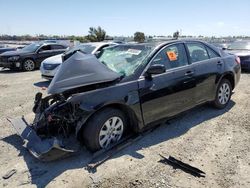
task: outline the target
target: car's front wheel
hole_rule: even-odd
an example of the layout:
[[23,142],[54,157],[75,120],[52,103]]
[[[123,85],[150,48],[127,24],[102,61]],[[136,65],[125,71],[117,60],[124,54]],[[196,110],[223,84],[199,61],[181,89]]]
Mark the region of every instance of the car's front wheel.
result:
[[103,148],[107,148],[112,144],[117,142],[121,139],[125,132],[125,130],[127,126],[127,122],[125,117],[123,113],[119,110],[111,108],[107,108],[103,110],[100,110],[102,111],[96,113],[87,123],[83,130],[83,140],[85,145],[88,149],[92,151],[96,151],[99,150]]
[[26,71],[33,71],[35,68],[35,62],[31,59],[26,59],[25,61],[24,59],[23,66],[23,70]]
[[219,108],[217,109],[222,109],[226,107],[229,102],[231,98],[232,92],[232,86],[229,80],[225,79],[222,79],[219,85],[216,93],[216,97],[213,103],[214,107]]

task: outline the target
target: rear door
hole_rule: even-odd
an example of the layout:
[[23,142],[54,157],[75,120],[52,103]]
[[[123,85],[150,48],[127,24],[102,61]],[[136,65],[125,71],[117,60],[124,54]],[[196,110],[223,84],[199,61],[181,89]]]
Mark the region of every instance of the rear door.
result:
[[55,45],[51,45],[51,54],[55,55],[64,53],[66,49],[66,47],[58,44],[53,44]]
[[149,66],[155,64],[163,64],[166,68],[166,72],[161,74],[156,75],[152,75],[151,79],[144,76],[141,77],[139,81],[139,92],[141,101],[141,105],[145,124],[148,124],[155,121],[163,118],[172,116],[193,106],[194,100],[193,98],[195,89],[195,81],[193,75],[194,71],[192,65],[189,64],[188,61],[184,45],[181,43],[176,44],[172,44],[163,48],[158,53],[152,60]]
[[188,55],[191,63],[192,63],[195,72],[195,76],[197,87],[196,86],[195,98],[196,104],[199,104],[208,101],[213,100],[215,96],[216,88],[216,80],[222,72],[224,68],[223,60],[221,59],[220,55],[211,48],[202,43],[198,42],[186,42],[186,46],[188,51]]

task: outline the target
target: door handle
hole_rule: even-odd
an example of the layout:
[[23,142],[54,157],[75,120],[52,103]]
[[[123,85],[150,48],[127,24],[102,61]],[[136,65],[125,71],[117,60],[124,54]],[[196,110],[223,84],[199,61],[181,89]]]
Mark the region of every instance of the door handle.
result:
[[150,88],[151,91],[156,91],[157,89],[156,85],[153,83],[153,84]]
[[185,74],[185,76],[191,76],[195,73],[192,71],[187,71]]
[[222,61],[218,61],[217,64],[217,65],[221,65],[220,66],[224,63]]

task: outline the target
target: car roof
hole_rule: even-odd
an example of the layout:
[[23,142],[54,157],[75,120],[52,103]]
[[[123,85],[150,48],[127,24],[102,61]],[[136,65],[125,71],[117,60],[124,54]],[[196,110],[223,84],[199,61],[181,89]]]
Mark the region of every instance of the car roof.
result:
[[38,42],[33,42],[38,44],[41,45],[59,45],[64,46],[66,45],[58,43],[46,41],[36,41]]
[[173,40],[169,40],[165,41],[167,40],[158,41],[154,41],[142,43],[129,43],[121,44],[119,45],[130,46],[137,46],[139,45],[153,47],[158,48],[164,46],[168,44],[182,42],[200,42],[205,44],[209,44],[204,41],[192,39],[171,39]]
[[80,43],[79,46],[82,45],[91,45],[97,47],[108,44],[117,44],[114,42],[89,42],[87,43]]
[[143,43],[133,43],[119,44],[120,47],[120,45],[123,46],[130,46],[132,48],[134,46],[138,46],[142,45],[140,46],[151,47],[152,49],[152,53],[153,53],[157,51],[164,46],[165,46],[169,44],[175,43],[188,42],[197,42],[205,44],[207,47],[208,45],[210,49],[211,48],[215,51],[220,54],[220,52],[219,48],[216,47],[204,41],[195,39],[174,39],[172,40],[159,41],[155,41]]

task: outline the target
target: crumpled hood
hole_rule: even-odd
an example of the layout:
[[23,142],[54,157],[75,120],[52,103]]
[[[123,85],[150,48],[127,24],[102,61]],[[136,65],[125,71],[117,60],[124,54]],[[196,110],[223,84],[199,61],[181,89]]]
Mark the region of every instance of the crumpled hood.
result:
[[61,93],[67,90],[75,88],[89,85],[99,83],[109,82],[117,79],[122,76],[121,75],[111,70],[106,66],[99,61],[94,55],[90,54],[84,54],[80,52],[76,52],[69,58],[64,62],[61,65],[59,69],[53,79],[48,88],[48,93],[51,94],[56,94]]

